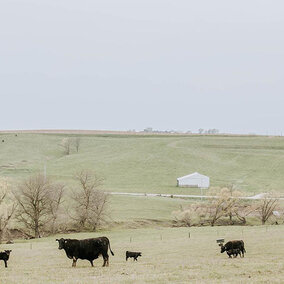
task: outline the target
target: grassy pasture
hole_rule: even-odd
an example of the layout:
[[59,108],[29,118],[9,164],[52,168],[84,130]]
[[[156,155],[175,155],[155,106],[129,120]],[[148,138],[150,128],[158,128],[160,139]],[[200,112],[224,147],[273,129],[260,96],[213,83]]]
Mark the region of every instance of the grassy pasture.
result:
[[[78,260],[76,269],[71,267],[72,261],[67,258],[64,252],[57,249],[58,245],[55,241],[55,237],[61,237],[63,235],[27,241],[20,241],[12,245],[1,245],[1,249],[12,249],[11,257],[6,270],[2,262],[0,268],[0,283],[86,283],[166,283],[284,283],[284,252],[283,248],[284,244],[284,226],[230,227],[172,228],[121,230],[113,230],[109,232],[70,234],[63,237],[72,238],[85,238],[105,235],[109,237],[115,256],[110,258],[110,267],[102,268],[102,257],[95,261],[95,268],[91,267],[88,261]],[[221,254],[215,240],[222,237],[226,240],[235,239],[244,239],[247,252],[244,258],[229,259],[225,254]],[[125,250],[142,251],[142,257],[137,262],[125,261]],[[187,238],[190,231],[192,238]]]
[[[176,178],[195,171],[206,174],[210,177],[212,186],[222,186],[233,183],[247,195],[273,190],[284,193],[284,178],[283,174],[284,162],[284,145],[282,137],[193,136],[121,135],[81,135],[81,144],[79,154],[74,151],[66,157],[60,144],[63,138],[75,136],[66,134],[25,134],[21,133],[17,135],[0,133],[0,176],[6,176],[16,183],[32,174],[42,171],[46,162],[47,174],[57,181],[61,181],[67,184],[67,195],[76,185],[72,177],[75,171],[82,169],[92,169],[105,178],[104,189],[110,191],[153,193],[194,194],[200,194],[200,189],[176,188]],[[177,210],[180,204],[185,204],[191,201],[162,198],[119,196],[112,196],[110,200],[113,220],[119,222],[124,221],[129,222],[144,219],[154,219],[160,221],[170,220],[172,211]],[[6,142],[1,142],[3,138]]]
[[111,213],[111,217],[114,221],[121,222],[119,221],[127,222],[131,221],[148,220],[152,219],[159,221],[167,221],[172,219],[171,213],[179,208],[179,206],[182,204],[186,205],[193,201],[191,201],[180,199],[150,197],[120,196],[111,196],[110,203]]
[[[72,177],[75,171],[82,169],[92,169],[105,178],[104,189],[109,191],[186,194],[200,194],[200,189],[176,188],[176,177],[196,171],[206,174],[211,177],[211,185],[220,186],[233,183],[247,195],[273,190],[284,193],[284,178],[283,174],[284,162],[284,145],[282,137],[271,137],[199,136],[116,135],[81,135],[81,144],[79,153],[72,151],[71,155],[65,157],[62,147],[59,146],[64,137],[75,137],[67,134],[17,134],[6,134],[0,133],[0,176],[6,176],[15,184],[30,175],[42,171],[46,162],[47,174],[57,181],[61,181],[67,184],[66,194],[71,194],[70,188],[77,187]],[[110,197],[111,216],[112,220],[118,222],[128,222],[146,220],[168,221],[172,219],[171,213],[178,209],[179,205],[191,202],[180,199],[122,196],[114,196]],[[1,142],[3,138],[6,142]]]
[[282,137],[236,136],[178,136],[112,135],[81,135],[81,145],[79,153],[74,152],[68,156],[63,156],[63,150],[59,145],[61,141],[68,134],[20,134],[16,135],[1,133],[0,140],[5,139],[4,143],[0,143],[0,175],[9,177],[17,181],[43,169],[44,162],[46,161],[47,173],[56,179],[63,181],[70,185],[75,185],[71,175],[77,170],[85,168],[92,169],[105,178],[104,188],[111,191],[188,194],[199,194],[200,190],[176,188],[176,178],[197,171],[211,177],[211,186],[222,186],[233,183],[241,190],[249,194],[264,192],[272,190],[283,192],[284,178],[283,174],[284,162],[284,141]]

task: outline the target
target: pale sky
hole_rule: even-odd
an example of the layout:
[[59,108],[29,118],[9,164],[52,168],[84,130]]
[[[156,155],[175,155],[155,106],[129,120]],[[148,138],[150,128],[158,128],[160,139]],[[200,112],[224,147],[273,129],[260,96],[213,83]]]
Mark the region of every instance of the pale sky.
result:
[[1,112],[0,129],[75,129],[142,130],[147,127],[162,130],[191,130],[195,132],[200,128],[216,128],[223,132],[239,133],[284,134],[284,0],[171,0],[16,0],[0,0],[0,82]]

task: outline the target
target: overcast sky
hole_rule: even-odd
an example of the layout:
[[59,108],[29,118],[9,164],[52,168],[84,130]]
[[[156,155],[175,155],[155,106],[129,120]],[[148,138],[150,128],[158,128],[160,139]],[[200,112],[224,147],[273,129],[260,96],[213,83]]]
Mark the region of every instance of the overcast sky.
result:
[[278,134],[284,131],[284,0],[193,0],[14,0],[0,0],[0,129],[76,129],[141,130],[147,127],[162,130],[170,129],[195,131],[199,128],[218,128],[221,132],[244,133]]

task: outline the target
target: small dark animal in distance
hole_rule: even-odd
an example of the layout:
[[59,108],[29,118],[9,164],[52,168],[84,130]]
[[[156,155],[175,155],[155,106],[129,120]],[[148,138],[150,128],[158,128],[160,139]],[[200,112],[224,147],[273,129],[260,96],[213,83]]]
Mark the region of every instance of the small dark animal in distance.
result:
[[242,257],[244,257],[244,253],[247,251],[245,249],[243,240],[234,240],[226,243],[225,245],[221,244],[220,245],[221,249],[221,253],[225,252],[225,250],[230,258],[231,258],[231,254],[230,254],[227,252],[233,249],[239,249],[242,254]]
[[142,253],[140,252],[136,252],[126,251],[126,260],[127,262],[128,258],[133,258],[134,262],[136,260],[137,262],[137,258],[140,256],[142,256]]
[[7,264],[8,259],[9,261],[10,252],[13,250],[4,250],[4,252],[0,252],[0,260],[3,260],[5,264],[6,269],[8,267]]
[[66,254],[68,258],[73,260],[72,267],[76,267],[76,263],[78,259],[84,259],[88,260],[93,267],[93,260],[98,258],[101,254],[104,261],[102,266],[109,266],[109,261],[108,248],[113,256],[114,254],[110,247],[110,243],[108,237],[99,237],[97,238],[93,238],[80,240],[74,239],[65,239],[63,238],[55,240],[58,241],[59,245],[58,249],[60,250],[64,249]]

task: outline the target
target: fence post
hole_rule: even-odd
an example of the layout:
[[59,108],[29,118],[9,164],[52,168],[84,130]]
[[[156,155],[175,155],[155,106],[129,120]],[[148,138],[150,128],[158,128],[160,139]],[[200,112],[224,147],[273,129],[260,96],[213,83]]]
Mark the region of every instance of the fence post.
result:
[[188,235],[189,239],[191,237],[190,233],[189,231]]

